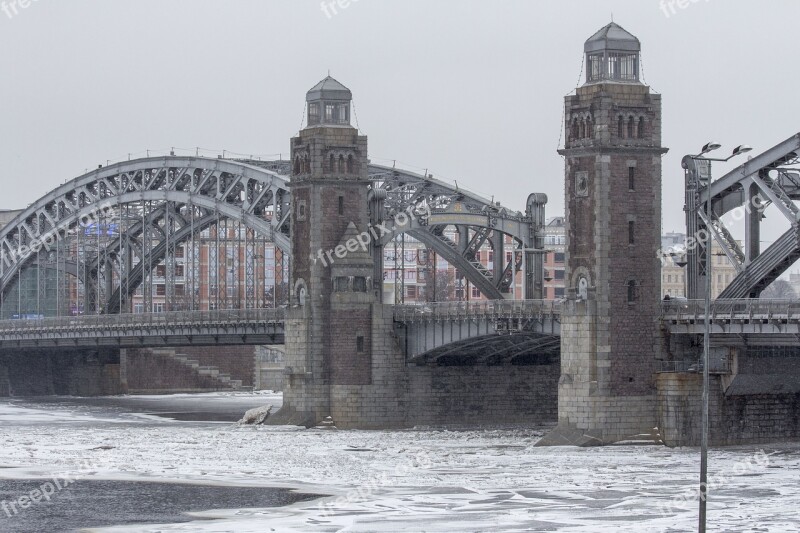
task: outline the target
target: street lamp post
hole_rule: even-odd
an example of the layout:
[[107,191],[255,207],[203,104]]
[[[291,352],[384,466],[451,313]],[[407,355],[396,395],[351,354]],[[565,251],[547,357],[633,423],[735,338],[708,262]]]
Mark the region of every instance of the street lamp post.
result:
[[[710,317],[712,253],[711,254],[712,237],[710,233],[710,228],[706,228],[705,261],[705,288],[704,311],[705,316],[704,331],[703,372],[702,407],[702,421],[699,514],[698,531],[702,533],[706,532],[708,490],[707,480],[708,458],[709,410],[709,373],[710,351]],[[706,220],[710,223],[712,215],[710,187],[712,181],[710,167],[713,161],[725,162],[736,156],[751,151],[750,147],[746,145],[741,145],[735,148],[730,157],[718,159],[703,157],[707,153],[720,148],[720,144],[710,142],[705,145],[699,155],[687,156],[694,161],[708,161],[707,173],[708,179],[706,187],[709,192],[704,206]]]

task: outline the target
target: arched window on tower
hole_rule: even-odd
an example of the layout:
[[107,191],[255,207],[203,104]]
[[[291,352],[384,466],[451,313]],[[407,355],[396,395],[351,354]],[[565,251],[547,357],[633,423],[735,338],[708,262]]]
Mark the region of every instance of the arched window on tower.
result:
[[644,117],[640,117],[639,119],[638,126],[638,138],[640,139],[644,139],[645,135],[645,128],[644,123],[645,125]]
[[329,159],[328,172],[330,173],[334,173],[335,171],[335,156],[332,154],[330,154]]
[[634,118],[631,116],[628,121],[627,130],[627,137],[630,138],[634,138]]
[[354,174],[354,159],[352,154],[349,154],[347,160],[347,173],[350,174]]
[[574,140],[578,139],[578,132],[579,134],[578,125],[578,120],[576,117],[574,120],[573,118],[572,130],[571,134],[572,140]]
[[591,116],[587,117],[586,128],[586,137],[591,139],[592,137],[593,139],[593,131],[592,120]]
[[343,155],[339,155],[338,166],[338,172],[341,174],[345,173],[345,160]]
[[311,171],[311,167],[310,162],[308,158],[304,158],[303,162],[304,168],[304,172],[306,173],[310,173]]
[[622,116],[618,116],[618,138],[620,139],[624,138],[624,131],[623,133],[624,125],[624,120]]
[[579,138],[583,139],[584,138],[586,137],[586,125],[584,120],[580,120],[579,131]]
[[301,173],[302,169],[301,164],[301,160],[299,156],[295,156],[294,167],[294,173],[295,175],[299,175]]

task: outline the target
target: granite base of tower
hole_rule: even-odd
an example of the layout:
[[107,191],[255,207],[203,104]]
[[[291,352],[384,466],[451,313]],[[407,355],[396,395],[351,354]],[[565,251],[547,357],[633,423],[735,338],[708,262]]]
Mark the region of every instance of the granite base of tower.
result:
[[[566,301],[562,322],[561,374],[558,389],[558,426],[536,444],[540,446],[597,446],[632,440],[657,442],[657,396],[655,384],[631,387],[627,390],[620,390],[625,385],[612,386],[612,354],[608,342],[609,338],[607,318],[598,314],[598,302],[594,300],[573,300]],[[644,354],[639,364],[655,364],[654,354]]]
[[284,404],[280,411],[269,419],[272,424],[292,424],[312,427],[328,416],[332,416],[337,428],[382,429],[408,427],[407,407],[408,374],[406,370],[405,357],[394,333],[393,307],[375,303],[371,307],[371,332],[366,336],[371,342],[371,359],[369,365],[369,381],[364,384],[348,384],[331,382],[331,369],[325,368],[323,360],[312,360],[308,358],[310,343],[314,343],[313,324],[307,317],[305,308],[296,308],[291,310],[286,322],[286,344],[287,378],[284,393]]

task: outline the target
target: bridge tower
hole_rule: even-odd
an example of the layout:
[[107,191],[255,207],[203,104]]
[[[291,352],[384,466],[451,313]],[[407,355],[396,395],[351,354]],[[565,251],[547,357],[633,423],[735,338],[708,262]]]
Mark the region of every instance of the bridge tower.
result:
[[373,285],[374,266],[369,227],[367,136],[360,136],[350,122],[352,92],[329,75],[307,93],[307,126],[291,141],[292,175],[290,183],[292,197],[291,236],[294,253],[292,265],[292,304],[287,316],[286,329],[287,384],[284,394],[284,406],[278,419],[310,426],[331,415],[339,425],[364,425],[360,414],[346,408],[347,398],[353,391],[348,388],[369,386],[372,381],[373,332],[372,323],[380,288],[378,284]]
[[565,157],[567,257],[566,274],[567,298],[562,319],[561,374],[559,385],[559,426],[545,443],[588,445],[611,443],[652,429],[656,422],[656,397],[654,374],[661,349],[660,332],[658,325],[660,290],[661,156],[668,150],[661,147],[661,97],[640,81],[640,41],[613,21],[585,42],[586,83],[565,99],[566,141],[559,153]]

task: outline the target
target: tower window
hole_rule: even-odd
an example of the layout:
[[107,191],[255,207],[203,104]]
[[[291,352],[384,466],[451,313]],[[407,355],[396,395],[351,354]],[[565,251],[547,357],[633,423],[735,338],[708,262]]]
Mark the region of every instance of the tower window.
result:
[[357,353],[363,353],[364,351],[364,337],[362,336],[357,336],[356,341],[356,349]]
[[636,284],[635,280],[629,280],[627,283],[627,299],[628,303],[636,302]]
[[340,215],[344,215],[344,198],[342,195],[338,196],[338,214]]
[[367,286],[366,277],[356,276],[353,281],[353,292],[367,293]]
[[644,120],[643,116],[639,118],[638,127],[638,138],[640,139],[644,139],[645,135]]
[[347,104],[340,104],[338,107],[338,111],[337,122],[341,124],[345,124],[349,123],[349,112]]
[[333,123],[334,121],[335,105],[333,104],[326,104],[325,107],[325,122],[329,123]]
[[631,166],[629,167],[628,180],[628,187],[630,191],[631,191],[635,190],[635,173],[636,167]]
[[619,117],[618,118],[618,138],[622,139],[624,136],[624,120],[622,116],[621,116]]
[[627,137],[630,138],[634,138],[634,118],[631,116],[628,121],[627,130]]
[[334,173],[335,171],[335,156],[332,154],[330,154],[329,159],[329,163],[328,172],[330,173]]
[[352,154],[348,156],[347,161],[347,173],[349,174],[353,174],[354,172],[354,159],[352,155]]
[[628,241],[630,245],[635,244],[635,222],[633,221],[629,221],[628,224]]
[[319,124],[319,104],[315,102],[313,103],[309,103],[308,114],[308,124]]

